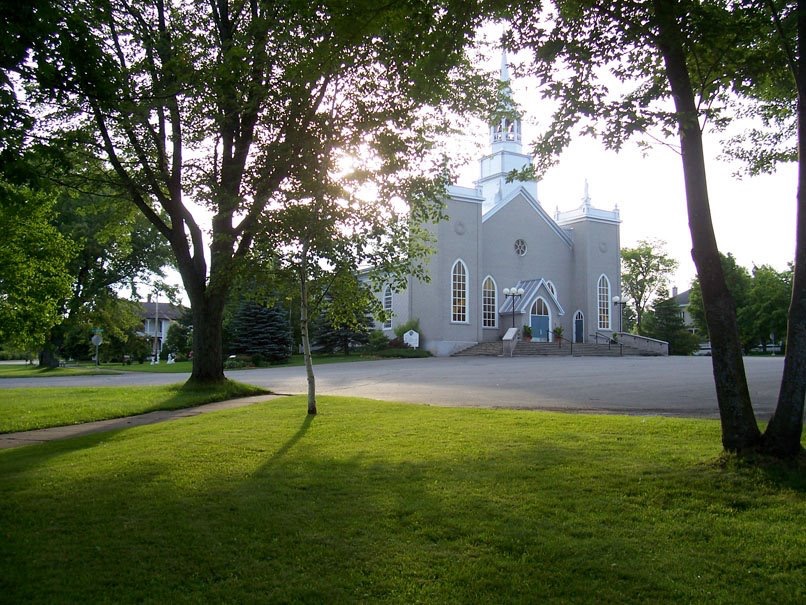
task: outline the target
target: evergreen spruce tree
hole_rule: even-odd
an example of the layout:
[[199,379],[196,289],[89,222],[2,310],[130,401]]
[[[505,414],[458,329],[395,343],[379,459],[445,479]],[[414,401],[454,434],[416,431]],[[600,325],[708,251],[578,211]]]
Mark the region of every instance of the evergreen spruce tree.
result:
[[286,311],[280,307],[267,308],[257,303],[250,301],[245,301],[238,310],[232,322],[232,340],[230,349],[233,353],[251,356],[254,363],[258,365],[265,361],[272,363],[278,363],[286,360],[291,356],[292,348],[292,338],[289,319]]
[[669,297],[668,290],[664,287],[658,290],[658,295],[651,313],[647,315],[644,327],[646,335],[669,343],[669,353],[675,355],[688,355],[694,352],[698,346],[698,338],[687,330],[676,299]]
[[314,333],[314,344],[322,351],[328,353],[339,351],[345,355],[349,355],[350,348],[354,346],[362,346],[368,344],[370,334],[374,325],[373,318],[366,314],[356,318],[356,322],[339,324],[334,325],[324,313],[318,318],[313,327]]

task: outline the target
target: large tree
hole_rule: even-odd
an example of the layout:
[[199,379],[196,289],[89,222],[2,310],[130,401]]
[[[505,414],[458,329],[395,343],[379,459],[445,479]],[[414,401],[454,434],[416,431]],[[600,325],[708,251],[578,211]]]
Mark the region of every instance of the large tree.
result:
[[53,222],[56,203],[55,196],[27,185],[15,185],[0,178],[0,231],[3,243],[0,247],[0,342],[30,352],[38,350],[47,339],[52,328],[62,321],[62,302],[69,296],[71,283],[69,265],[75,254],[72,242],[59,233]]
[[[260,217],[271,202],[282,204],[289,179],[300,178],[323,158],[338,153],[391,155],[406,142],[408,132],[434,120],[434,114],[424,109],[449,99],[455,108],[465,100],[461,92],[478,90],[473,86],[455,86],[464,50],[477,19],[475,3],[437,0],[379,4],[373,0],[335,1],[192,0],[182,3],[111,0],[85,0],[59,4],[62,13],[55,35],[46,36],[32,44],[31,61],[41,89],[30,100],[59,109],[49,117],[59,122],[48,125],[40,115],[40,129],[90,123],[98,136],[97,143],[124,184],[131,199],[170,244],[194,314],[194,361],[191,381],[223,381],[222,316],[230,286],[260,231]],[[203,206],[212,217],[209,232],[199,220],[195,204]]]
[[76,251],[68,267],[72,277],[71,292],[60,302],[64,321],[53,329],[40,354],[40,363],[54,363],[58,353],[71,354],[60,350],[67,341],[88,340],[87,329],[92,326],[104,328],[107,339],[116,333],[118,339],[128,340],[133,332],[132,325],[141,321],[138,306],[133,307],[120,296],[125,287],[130,288],[134,299],[142,286],[163,275],[164,267],[171,264],[170,248],[154,226],[132,205],[114,179],[97,160],[83,158],[83,164],[67,155],[64,167],[42,162],[31,167],[46,176],[39,179],[40,185],[54,192],[57,197],[54,220],[61,234],[72,242]]
[[665,286],[670,275],[676,270],[678,265],[677,261],[668,255],[665,250],[665,242],[649,240],[640,240],[634,248],[622,248],[621,253],[622,272],[621,276],[622,290],[628,295],[632,302],[635,310],[637,331],[641,333],[642,318],[645,311],[655,295],[661,287]]
[[780,272],[768,265],[753,267],[752,283],[748,293],[746,306],[739,310],[740,322],[746,324],[751,337],[751,341],[754,346],[761,345],[765,350],[768,342],[776,343],[786,335],[788,307],[792,297],[792,270]]
[[[748,270],[740,265],[732,253],[720,254],[720,258],[723,274],[737,310],[737,327],[739,331],[740,340],[744,346],[749,336],[748,330],[738,319],[742,309],[746,306],[752,283],[752,279]],[[703,303],[702,290],[699,278],[695,278],[692,282],[688,310],[700,335],[706,338],[710,338],[705,308]]]
[[[629,136],[647,134],[660,138],[677,137],[681,157],[694,261],[698,272],[713,352],[712,361],[721,421],[723,446],[730,451],[749,451],[765,445],[773,453],[791,455],[800,451],[806,364],[806,284],[790,309],[790,335],[797,335],[794,349],[789,349],[779,405],[781,431],[769,431],[764,444],[752,408],[742,358],[734,303],[723,274],[710,211],[702,137],[706,125],[722,126],[731,114],[725,110],[729,94],[748,95],[743,83],[762,77],[761,63],[780,68],[788,55],[779,47],[758,43],[772,36],[772,19],[751,2],[745,3],[674,0],[632,1],[558,0],[548,22],[534,10],[543,6],[521,1],[515,6],[514,31],[517,44],[534,49],[536,70],[546,85],[547,94],[560,101],[552,125],[536,147],[541,158],[551,158],[568,143],[575,128],[581,125],[581,132],[599,134],[607,146],[618,149]],[[805,218],[801,210],[798,221],[798,251],[806,240]],[[792,66],[801,68],[806,58],[800,50]],[[797,252],[796,263],[804,264],[806,252]]]
[[645,317],[644,332],[647,336],[668,342],[670,355],[689,355],[698,349],[699,338],[691,333],[686,329],[685,324],[677,299],[670,296],[665,285],[659,287],[657,291],[657,297]]

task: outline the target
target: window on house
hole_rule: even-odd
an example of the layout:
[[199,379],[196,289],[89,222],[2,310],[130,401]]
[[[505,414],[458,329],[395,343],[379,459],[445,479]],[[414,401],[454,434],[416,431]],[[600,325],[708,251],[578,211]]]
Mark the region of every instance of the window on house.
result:
[[487,328],[493,328],[497,327],[497,294],[495,282],[489,275],[483,283],[482,292],[482,327]]
[[599,278],[598,285],[598,329],[602,329],[609,330],[611,326],[610,319],[610,282],[604,274]]
[[454,264],[452,270],[452,293],[451,297],[452,303],[451,322],[467,323],[467,286],[468,282],[466,265],[460,260],[457,260]]
[[392,310],[392,293],[391,286],[386,285],[383,292],[383,311],[387,314],[387,318],[383,324],[383,329],[392,329],[392,320],[391,316]]

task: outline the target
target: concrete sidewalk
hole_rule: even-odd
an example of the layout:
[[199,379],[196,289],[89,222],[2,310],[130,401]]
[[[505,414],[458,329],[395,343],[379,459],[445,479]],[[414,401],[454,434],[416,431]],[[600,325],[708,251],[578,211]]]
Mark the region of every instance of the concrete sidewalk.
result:
[[126,417],[51,428],[12,433],[0,434],[0,449],[11,448],[86,435],[96,433],[156,423],[181,418],[190,417],[216,411],[243,407],[281,397],[283,395],[261,395],[216,402],[188,408],[166,411],[156,411],[138,415]]

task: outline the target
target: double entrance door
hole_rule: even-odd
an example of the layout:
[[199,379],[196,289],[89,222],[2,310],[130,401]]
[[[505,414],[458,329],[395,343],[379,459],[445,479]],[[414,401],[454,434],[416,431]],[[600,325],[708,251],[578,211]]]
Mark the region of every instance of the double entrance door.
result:
[[542,298],[538,298],[532,306],[530,320],[530,325],[532,332],[532,340],[537,341],[548,342],[550,331],[550,317],[548,308],[545,302]]

